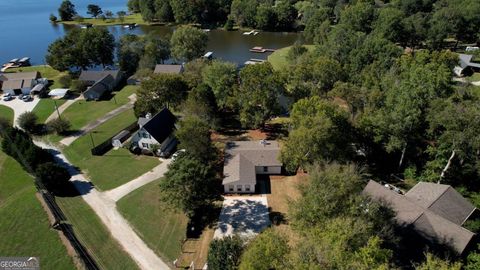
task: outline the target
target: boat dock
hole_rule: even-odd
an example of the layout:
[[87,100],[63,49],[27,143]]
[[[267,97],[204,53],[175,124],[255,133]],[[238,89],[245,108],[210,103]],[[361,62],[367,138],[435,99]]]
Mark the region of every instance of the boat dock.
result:
[[259,53],[273,52],[277,50],[273,49],[264,48],[259,46],[255,46],[257,47],[254,47],[249,50],[250,52]]
[[20,67],[31,66],[30,59],[29,57],[24,57],[20,59],[18,58],[13,59],[6,63],[2,65],[2,69],[0,71],[3,72],[10,68],[15,68]]
[[266,62],[266,60],[264,59],[259,59],[253,58],[251,59],[247,60],[249,61],[244,62],[244,65],[251,65],[258,64]]
[[244,32],[243,35],[256,35],[260,32],[253,30],[252,30],[248,32]]

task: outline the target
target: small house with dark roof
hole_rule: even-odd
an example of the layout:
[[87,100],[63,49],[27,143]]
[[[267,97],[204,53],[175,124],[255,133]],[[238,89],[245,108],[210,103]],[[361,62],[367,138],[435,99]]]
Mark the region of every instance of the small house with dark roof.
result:
[[84,92],[83,95],[86,100],[98,100],[108,92],[109,92],[114,89],[112,87],[114,83],[114,77],[109,74],[108,74],[103,77],[97,81]]
[[83,70],[79,76],[79,80],[84,82],[88,86],[93,86],[95,83],[104,78],[108,75],[112,75],[110,76],[114,79],[110,82],[109,88],[112,90],[120,83],[123,78],[123,72],[119,70],[103,70],[99,71],[89,70]]
[[393,209],[396,214],[396,220],[399,225],[413,229],[425,239],[433,243],[437,243],[444,244],[450,247],[460,255],[474,242],[475,234],[463,227],[464,223],[469,219],[476,210],[474,206],[453,188],[449,185],[421,182],[416,185],[404,195],[399,194],[380,184],[374,181],[370,181],[362,192],[376,200],[383,201]]
[[183,65],[178,65],[160,64],[155,65],[154,74],[181,74],[183,71]]
[[256,178],[257,174],[281,174],[282,170],[282,164],[279,160],[280,152],[280,147],[276,141],[260,140],[262,141],[235,141],[227,143],[225,151],[224,164],[224,175],[223,184],[225,193],[254,193],[256,189]]
[[176,129],[175,124],[177,120],[175,116],[165,107],[163,110],[153,116],[147,113],[146,117],[140,117],[138,120],[139,129],[132,138],[132,145],[141,149],[143,153],[149,152],[158,151],[158,155],[163,157],[168,156],[175,147],[177,142],[173,133]]

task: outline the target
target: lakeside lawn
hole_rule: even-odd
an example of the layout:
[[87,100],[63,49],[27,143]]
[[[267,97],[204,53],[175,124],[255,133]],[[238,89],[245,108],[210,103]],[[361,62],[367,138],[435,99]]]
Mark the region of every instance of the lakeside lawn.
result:
[[0,217],[0,253],[3,256],[39,256],[42,269],[75,269],[74,263],[67,253],[65,246],[62,244],[57,231],[51,228],[46,213],[38,200],[35,196],[36,191],[34,186],[32,177],[26,173],[16,161],[4,153],[0,151]]
[[[134,179],[139,176],[147,172],[159,164],[160,162],[157,158],[148,156],[137,156],[130,153],[128,149],[122,148],[115,150],[111,150],[103,156],[93,156],[90,151],[92,144],[90,134],[86,134],[79,138],[63,150],[70,162],[79,167],[89,176],[91,181],[101,190],[108,190],[119,186]],[[90,132],[96,146],[107,139],[115,135],[128,126],[137,120],[132,109],[119,114]]]
[[128,85],[118,92],[114,92],[115,98],[111,98],[110,100],[90,101],[80,100],[74,103],[69,107],[61,114],[62,118],[66,119],[71,122],[71,130],[79,130],[85,126],[89,123],[103,116],[109,112],[129,102],[128,96],[133,95],[140,86],[134,86]]
[[473,72],[472,76],[466,77],[467,81],[472,82],[480,81],[480,73],[478,72],[474,73]]
[[54,69],[48,65],[38,65],[34,66],[24,67],[14,68],[8,69],[7,72],[27,72],[36,71],[40,72],[40,73],[43,78],[47,78],[50,81],[54,81],[52,82],[54,83],[49,86],[50,89],[60,88],[61,87],[58,81],[60,77],[67,74],[67,72],[61,72],[57,70]]
[[[47,119],[51,114],[55,112],[55,107],[54,100],[53,100],[49,98],[42,98],[35,107],[33,111],[37,116],[38,118],[38,123],[45,123]],[[59,107],[67,101],[64,99],[59,99],[55,101],[58,107]]]
[[[286,66],[288,62],[286,58],[289,50],[292,46],[288,46],[277,50],[270,55],[268,56],[268,60],[272,65],[272,66],[275,70],[279,70]],[[309,51],[313,51],[315,49],[315,45],[302,45],[305,46]]]
[[147,244],[158,255],[167,262],[171,263],[180,256],[181,250],[181,242],[186,236],[186,229],[188,221],[187,217],[182,213],[171,210],[162,202],[159,199],[160,190],[159,185],[160,180],[155,181],[136,190],[126,196],[117,202],[117,208],[133,227],[136,232]]
[[[65,214],[74,231],[76,236],[89,252],[101,269],[139,269],[135,262],[131,258],[121,247],[95,213],[85,201],[79,196],[75,197],[57,197],[56,201]],[[56,268],[51,268],[43,267],[46,269],[58,269]]]
[[137,14],[133,14],[125,16],[123,21],[121,21],[117,18],[108,19],[102,20],[104,19],[88,18],[84,18],[83,21],[58,21],[58,23],[69,25],[78,25],[85,24],[89,23],[95,26],[105,26],[118,25],[131,24],[146,25],[150,25],[150,23],[144,21],[140,13],[135,13]]
[[10,121],[10,123],[13,123],[14,115],[14,111],[10,108],[6,106],[2,105],[0,105],[0,117],[4,118]]

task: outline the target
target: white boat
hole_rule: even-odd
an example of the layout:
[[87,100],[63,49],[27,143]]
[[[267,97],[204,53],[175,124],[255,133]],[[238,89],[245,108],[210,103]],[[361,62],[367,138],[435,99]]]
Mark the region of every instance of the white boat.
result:
[[255,32],[256,31],[252,30],[248,32],[244,32],[243,35],[251,35],[255,33]]

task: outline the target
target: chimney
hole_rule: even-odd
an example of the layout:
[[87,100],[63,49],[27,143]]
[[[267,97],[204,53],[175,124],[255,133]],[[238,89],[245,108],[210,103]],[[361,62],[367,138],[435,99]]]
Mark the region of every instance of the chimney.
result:
[[152,114],[151,113],[147,113],[145,116],[146,119],[151,119],[152,118]]

